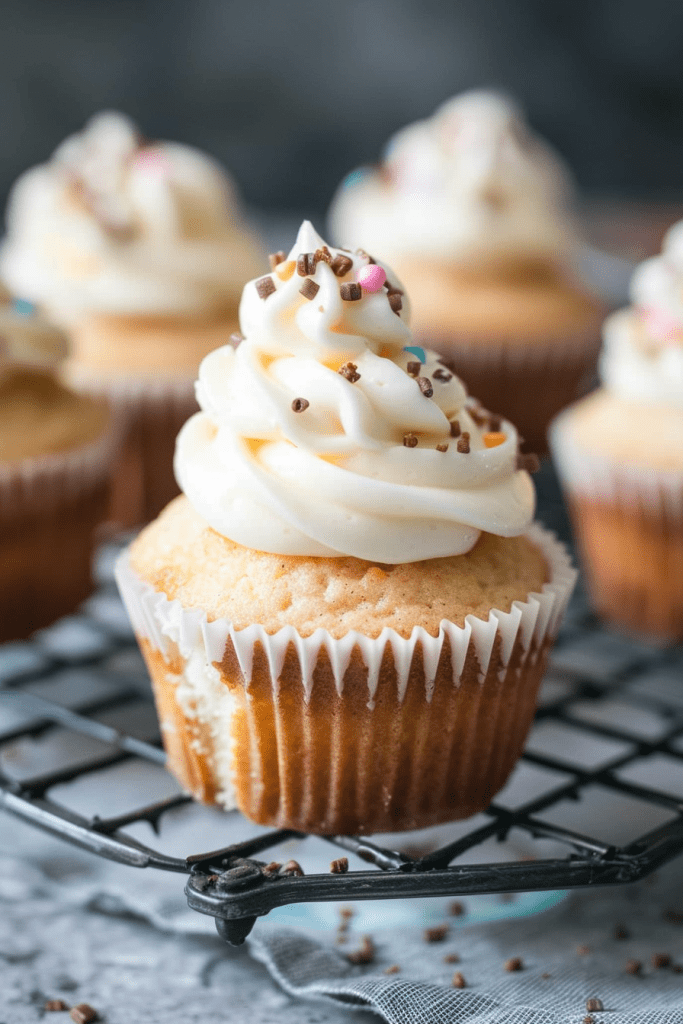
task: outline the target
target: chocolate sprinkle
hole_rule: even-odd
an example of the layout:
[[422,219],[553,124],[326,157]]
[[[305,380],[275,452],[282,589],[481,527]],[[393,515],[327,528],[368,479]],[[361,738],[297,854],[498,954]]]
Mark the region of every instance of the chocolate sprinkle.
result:
[[272,877],[276,876],[279,872],[282,866],[283,865],[279,862],[272,861],[261,869],[263,874],[267,877]]
[[297,413],[300,413],[304,411],[308,408],[310,404],[308,400],[304,398],[296,398],[292,401],[291,406],[292,410]]
[[627,928],[623,924],[619,924],[615,926],[614,933],[614,938],[617,940],[625,940],[630,938],[630,934]]
[[449,906],[449,914],[455,917],[463,916],[466,912],[466,907],[459,901],[453,901]]
[[299,290],[302,295],[308,300],[312,300],[317,294],[319,290],[319,285],[310,279],[306,279]]
[[470,453],[470,435],[468,431],[464,431],[458,440],[457,445],[457,451],[460,453],[466,454]]
[[389,303],[392,310],[398,315],[398,314],[402,308],[402,300],[400,292],[389,292],[388,295]]
[[84,1003],[80,1003],[72,1008],[70,1012],[71,1019],[77,1024],[90,1024],[98,1019],[98,1013],[91,1005]]
[[384,284],[388,295],[397,294],[401,296],[404,294],[403,290],[389,283],[388,279]]
[[417,436],[413,433],[406,433],[403,438],[403,446],[410,448],[415,448],[418,444],[418,440]]
[[387,975],[391,975],[396,974],[400,972],[400,968],[398,964],[393,964],[385,969],[384,973]]
[[451,983],[451,987],[459,989],[464,989],[467,984],[465,979],[461,972],[457,971],[454,975]]
[[273,293],[277,290],[271,276],[265,276],[255,282],[257,292],[261,299],[265,300]]
[[458,419],[450,422],[450,435],[455,438],[459,437],[461,433],[461,428]]
[[329,264],[331,261],[331,254],[329,248],[325,245],[322,247],[315,250],[314,257],[316,264],[319,262],[324,262]]
[[368,936],[363,936],[359,949],[347,954],[347,958],[352,964],[361,965],[372,963],[375,956],[375,948],[372,939]]
[[415,361],[408,362],[406,367],[406,371],[410,376],[414,377],[418,376],[422,365],[421,362]]
[[460,962],[460,956],[456,953],[449,953],[444,958],[444,963],[451,964],[456,964]]
[[316,264],[315,253],[303,253],[298,255],[297,262],[297,271],[300,276],[307,276],[312,275],[315,271]]
[[491,415],[489,418],[488,427],[491,432],[500,432],[502,425],[502,417],[495,415]]
[[351,258],[339,254],[332,259],[329,265],[336,277],[342,277],[351,270],[353,263]]
[[351,383],[357,382],[361,377],[360,373],[357,372],[357,365],[351,362],[348,362],[338,369],[338,373]]
[[448,451],[449,445],[446,443],[441,443],[436,445],[436,451],[443,452],[441,453]]
[[300,865],[297,861],[291,859],[285,863],[279,872],[281,876],[295,876],[300,877],[304,875],[304,872]]
[[62,999],[50,999],[44,1005],[45,1012],[64,1011],[69,1009],[68,1005]]
[[347,857],[342,857],[331,861],[330,868],[331,873],[340,874],[348,872],[349,863]]
[[504,965],[504,969],[508,972],[515,972],[523,970],[524,966],[523,961],[520,957],[514,957],[507,960]]
[[278,265],[286,260],[286,253],[281,250],[279,252],[273,253],[269,255],[269,262],[272,270],[274,270]]
[[671,966],[672,959],[669,954],[661,953],[657,953],[652,956],[652,967],[655,969],[665,969]]
[[431,380],[423,376],[417,377],[417,383],[422,393],[425,397],[430,398],[433,396],[433,388]]
[[484,426],[486,423],[489,415],[475,407],[468,407],[468,411],[472,419],[478,427]]
[[640,974],[642,970],[642,962],[638,960],[634,959],[629,959],[625,966],[625,973],[635,976]]
[[592,1012],[599,1012],[604,1010],[604,1006],[602,1002],[598,997],[592,997],[586,1000],[586,1007],[587,1011]]
[[446,370],[444,367],[439,367],[433,372],[432,377],[436,380],[438,380],[445,383],[450,381],[453,375]]
[[449,929],[447,924],[444,924],[426,929],[424,932],[424,938],[426,942],[431,943],[443,941],[447,936]]
[[362,295],[361,285],[356,282],[348,282],[340,285],[340,293],[342,300],[349,301],[356,301],[361,299]]

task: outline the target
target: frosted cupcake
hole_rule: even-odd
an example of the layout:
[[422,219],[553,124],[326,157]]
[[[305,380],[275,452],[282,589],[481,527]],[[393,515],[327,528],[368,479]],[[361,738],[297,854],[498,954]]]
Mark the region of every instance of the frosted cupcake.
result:
[[274,271],[245,286],[241,307],[242,344],[219,349],[203,360],[197,387],[202,411],[188,421],[177,440],[176,471],[183,493],[141,534],[118,567],[118,579],[152,677],[170,768],[197,799],[243,810],[254,821],[326,834],[415,828],[472,814],[486,806],[514,767],[532,719],[537,688],[574,576],[563,548],[532,524],[535,492],[529,475],[519,464],[516,428],[477,405],[434,353],[416,346],[407,325],[409,303],[394,274],[360,253],[330,248],[305,222],[290,253],[273,257]]
[[59,382],[53,369],[66,347],[64,335],[30,310],[25,303],[0,306],[0,642],[23,637],[75,608],[92,590],[90,567],[96,525],[104,518],[116,440],[106,406],[102,401],[75,393]]
[[196,408],[192,386],[199,363],[206,353],[227,342],[235,328],[242,286],[257,272],[261,257],[257,243],[241,222],[231,181],[211,158],[184,144],[145,141],[126,117],[108,112],[93,118],[81,133],[71,136],[56,150],[49,162],[25,173],[13,187],[7,213],[8,234],[0,258],[0,272],[13,292],[40,305],[53,320],[67,328],[71,346],[68,380],[85,392],[105,395],[128,417],[129,431],[126,456],[115,487],[114,518],[129,525],[149,519],[177,492],[172,472],[173,444],[179,427]]
[[600,368],[603,387],[562,414],[553,425],[551,435],[552,449],[573,513],[573,520],[597,610],[620,627],[669,640],[683,639],[683,222],[679,222],[665,236],[662,254],[641,264],[631,279],[632,306],[613,314],[606,322]]
[[581,384],[594,365],[599,345],[599,329],[606,310],[575,270],[579,238],[570,207],[574,187],[559,157],[527,128],[517,107],[505,96],[479,90],[460,95],[441,106],[432,117],[403,129],[390,141],[381,166],[352,172],[333,200],[330,217],[332,235],[341,243],[354,238],[372,254],[382,254],[396,268],[413,299],[413,321],[417,339],[438,351],[483,402],[511,417],[534,450],[545,450],[545,430],[552,416],[578,395]]

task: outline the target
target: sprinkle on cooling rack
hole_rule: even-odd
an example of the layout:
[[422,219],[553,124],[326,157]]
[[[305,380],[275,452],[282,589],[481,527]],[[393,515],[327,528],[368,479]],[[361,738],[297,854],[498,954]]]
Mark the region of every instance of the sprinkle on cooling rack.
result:
[[361,375],[358,371],[357,365],[352,362],[348,362],[339,368],[338,373],[351,383],[354,383],[361,379]]
[[360,947],[356,950],[347,954],[347,958],[352,964],[359,965],[365,965],[373,962],[375,957],[375,947],[372,938],[366,935],[362,938]]
[[470,454],[470,433],[466,431],[463,431],[457,442],[457,452],[464,454]]
[[459,437],[461,433],[461,429],[459,421],[457,419],[450,422],[450,435],[455,438]]
[[299,290],[301,295],[308,300],[312,300],[317,294],[319,290],[319,285],[308,277],[304,282]]
[[277,252],[270,254],[268,258],[272,270],[274,270],[278,265],[286,260],[286,253],[281,250]]
[[335,275],[338,277],[343,277],[350,271],[353,265],[352,258],[339,254],[330,261],[330,267]]
[[510,972],[517,972],[523,970],[524,966],[523,960],[519,957],[512,957],[505,962],[504,967],[505,971]]
[[458,917],[463,916],[466,912],[465,906],[462,902],[458,901],[452,901],[450,905],[448,911],[451,916]]
[[297,262],[297,273],[301,276],[308,276],[315,273],[316,261],[314,253],[303,253],[298,255]]
[[595,997],[591,997],[586,1000],[586,1009],[589,1013],[594,1012],[600,1012],[604,1010],[604,1006],[600,998]]
[[86,1003],[80,1003],[72,1008],[70,1012],[70,1016],[74,1024],[90,1024],[99,1018],[98,1012],[90,1005]]
[[418,443],[418,438],[414,433],[410,432],[405,434],[403,438],[403,445],[409,448],[413,448],[417,447]]
[[629,959],[625,966],[625,972],[630,975],[637,976],[641,974],[642,968],[642,962],[636,959]]
[[464,989],[467,985],[466,981],[463,975],[459,970],[453,976],[451,983],[451,987],[458,989]]
[[427,377],[421,376],[416,379],[420,390],[425,397],[430,398],[433,396],[433,388],[431,380]]
[[261,869],[262,873],[267,877],[276,877],[282,867],[282,863],[273,861],[268,864]]
[[652,956],[651,962],[653,968],[657,970],[670,968],[672,961],[671,955],[664,953],[657,953]]
[[447,924],[438,925],[424,930],[424,939],[427,943],[431,943],[444,941],[448,934],[449,928]]
[[349,863],[347,857],[342,857],[332,861],[330,864],[330,872],[337,874],[348,873]]
[[68,1010],[69,1006],[61,999],[49,999],[44,1005],[45,1012],[59,1012]]
[[398,964],[393,964],[385,969],[384,974],[389,975],[400,973],[400,968]]
[[283,865],[279,873],[282,876],[295,876],[300,877],[304,875],[304,872],[300,865],[296,860],[291,859]]
[[394,292],[388,293],[389,304],[393,312],[398,315],[402,308],[402,300],[401,295],[398,291]]
[[277,290],[271,276],[266,276],[254,282],[257,292],[261,299],[265,300]]
[[362,295],[362,290],[360,285],[356,282],[348,282],[340,285],[340,295],[343,301],[356,301],[361,299]]
[[310,404],[308,400],[304,398],[299,397],[294,399],[291,404],[292,410],[296,413],[300,413],[304,411],[308,408]]
[[460,958],[459,954],[455,953],[451,953],[446,955],[445,955],[443,959],[444,963],[449,964],[455,964],[460,963],[461,958]]
[[448,443],[440,443],[436,445],[436,451],[441,452],[443,453],[448,451],[449,446]]
[[626,927],[622,924],[616,924],[614,931],[614,938],[617,940],[625,940],[630,938],[630,933]]

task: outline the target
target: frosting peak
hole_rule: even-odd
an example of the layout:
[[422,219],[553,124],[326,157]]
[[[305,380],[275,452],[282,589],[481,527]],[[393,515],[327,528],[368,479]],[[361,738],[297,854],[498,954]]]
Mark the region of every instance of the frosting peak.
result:
[[472,548],[482,530],[509,537],[525,531],[533,516],[533,487],[527,473],[517,469],[518,441],[514,427],[470,401],[460,380],[433,353],[414,344],[406,322],[408,303],[395,274],[360,250],[353,252],[329,247],[306,222],[290,252],[271,256],[272,272],[245,286],[240,312],[243,340],[210,353],[201,363],[197,394],[202,411],[190,419],[178,437],[175,466],[179,484],[200,514],[220,533],[247,547],[287,555],[344,555],[393,564],[462,553]]
[[600,361],[601,376],[607,388],[623,399],[652,404],[667,405],[683,409],[683,220],[670,228],[664,239],[661,254],[646,260],[637,267],[632,277],[630,290],[633,306],[612,315],[605,324],[604,346]]
[[56,149],[49,162],[22,174],[12,190],[7,212],[8,234],[0,255],[0,271],[14,292],[41,304],[66,323],[88,312],[135,314],[201,314],[236,303],[245,280],[256,272],[260,256],[257,245],[240,223],[234,190],[223,170],[209,157],[186,145],[144,140],[131,120],[120,114],[106,111],[91,119],[82,131],[68,138]]
[[577,238],[566,205],[573,190],[568,171],[553,150],[529,130],[517,105],[506,96],[492,91],[476,90],[455,97],[438,108],[432,117],[403,128],[389,142],[380,168],[355,171],[343,183],[334,200],[330,216],[335,238],[356,237],[366,246],[380,246],[390,256],[422,254],[475,264],[508,258],[540,258],[554,262],[568,255]]

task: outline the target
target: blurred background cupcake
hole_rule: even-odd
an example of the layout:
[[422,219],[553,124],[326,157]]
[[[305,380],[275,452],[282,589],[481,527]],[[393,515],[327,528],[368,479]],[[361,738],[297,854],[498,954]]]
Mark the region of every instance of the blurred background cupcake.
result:
[[196,407],[192,385],[202,356],[227,340],[237,325],[237,309],[243,283],[256,272],[261,256],[255,236],[242,224],[232,184],[216,161],[186,145],[145,140],[126,116],[108,111],[91,119],[82,132],[66,138],[47,163],[22,174],[11,192],[7,212],[7,235],[0,258],[0,272],[12,292],[33,302],[69,333],[70,355],[65,372],[72,385],[87,393],[104,395],[127,419],[127,441],[115,481],[110,516],[116,524],[134,525],[150,519],[177,491],[172,473],[173,442],[179,428]]
[[430,118],[403,129],[391,139],[380,167],[356,170],[346,178],[333,200],[330,215],[331,233],[340,244],[353,237],[374,256],[385,258],[397,271],[412,298],[415,336],[441,354],[485,405],[512,418],[531,447],[544,451],[546,426],[555,413],[574,398],[593,367],[599,344],[599,327],[606,311],[603,303],[578,273],[579,234],[571,208],[574,189],[567,169],[552,149],[529,130],[515,102],[492,91],[471,91],[446,102]]
[[661,255],[643,262],[634,273],[631,288],[632,306],[614,314],[606,321],[600,367],[603,387],[566,411],[554,422],[551,433],[553,454],[566,491],[593,598],[599,611],[618,626],[671,641],[683,638],[683,220],[668,231]]
[[59,381],[54,370],[67,349],[64,334],[49,324],[24,302],[0,305],[0,641],[23,637],[72,610],[92,591],[91,564],[96,528],[106,515],[108,484],[115,455],[117,434],[105,401],[76,393]]

